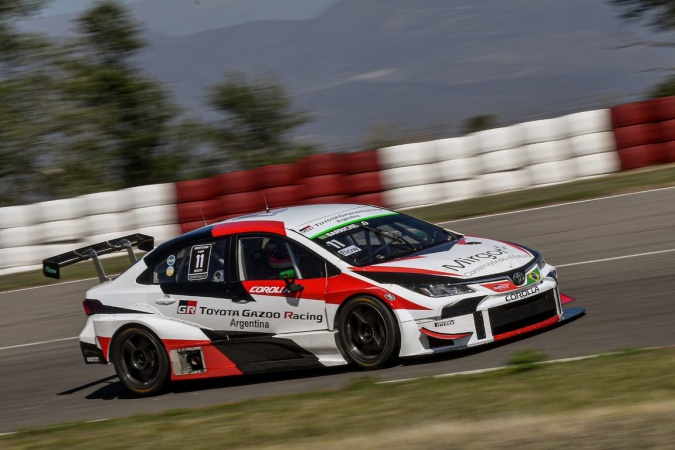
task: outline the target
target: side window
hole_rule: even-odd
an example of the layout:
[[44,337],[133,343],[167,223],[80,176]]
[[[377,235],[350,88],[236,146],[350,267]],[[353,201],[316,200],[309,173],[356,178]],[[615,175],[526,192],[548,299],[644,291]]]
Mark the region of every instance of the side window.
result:
[[155,266],[153,270],[153,283],[157,284],[174,283],[213,282],[225,282],[225,260],[226,240],[222,239],[193,244],[180,249],[173,253],[168,254],[166,258]]
[[267,236],[241,236],[238,241],[239,269],[242,280],[279,280],[285,275],[294,276],[299,279],[325,277],[326,269],[325,262],[302,247],[283,238]]

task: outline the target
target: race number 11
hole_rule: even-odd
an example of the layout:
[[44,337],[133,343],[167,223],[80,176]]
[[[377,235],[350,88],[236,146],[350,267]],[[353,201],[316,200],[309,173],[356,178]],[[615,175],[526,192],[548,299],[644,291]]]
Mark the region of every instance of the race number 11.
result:
[[211,244],[204,245],[197,245],[192,247],[190,254],[190,258],[188,276],[188,281],[202,280],[208,278],[208,269],[211,250]]

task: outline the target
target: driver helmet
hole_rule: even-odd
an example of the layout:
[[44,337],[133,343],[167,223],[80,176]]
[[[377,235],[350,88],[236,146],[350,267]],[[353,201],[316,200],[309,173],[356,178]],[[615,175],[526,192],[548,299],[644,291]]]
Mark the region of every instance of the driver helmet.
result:
[[282,269],[292,268],[292,261],[285,244],[272,238],[265,246],[265,257],[270,267]]

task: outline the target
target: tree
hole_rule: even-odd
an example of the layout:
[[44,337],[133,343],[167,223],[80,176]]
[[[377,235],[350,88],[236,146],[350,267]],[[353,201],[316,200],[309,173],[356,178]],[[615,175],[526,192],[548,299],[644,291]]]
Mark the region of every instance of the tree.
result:
[[667,78],[663,81],[650,90],[648,97],[652,99],[673,96],[675,96],[675,75]]
[[619,11],[619,15],[622,19],[636,21],[646,20],[649,26],[658,31],[670,31],[675,30],[675,0],[609,0]]
[[80,37],[76,43],[74,55],[65,65],[73,74],[69,93],[92,112],[100,127],[101,140],[91,153],[107,156],[110,177],[118,181],[120,188],[163,181],[172,178],[180,168],[181,156],[172,150],[167,139],[171,122],[177,115],[178,109],[169,102],[168,96],[158,82],[143,76],[140,70],[133,65],[133,57],[144,45],[140,38],[140,25],[133,21],[128,11],[116,1],[102,0],[76,20]]
[[233,154],[243,168],[247,169],[267,164],[291,161],[309,153],[311,146],[293,143],[288,137],[288,133],[311,120],[305,112],[293,110],[290,100],[284,88],[277,82],[271,78],[250,80],[243,73],[233,73],[226,76],[225,82],[214,85],[211,89],[208,104],[226,116],[225,122],[212,128],[212,139],[221,152]]
[[50,157],[50,153],[45,144],[53,130],[51,113],[55,97],[53,78],[48,67],[51,60],[52,46],[38,35],[18,32],[14,22],[39,10],[44,1],[40,0],[0,0],[0,184],[3,194],[0,198],[0,204],[13,204],[38,195],[33,182],[36,175]]
[[[609,0],[619,11],[619,16],[623,19],[629,21],[639,21],[646,20],[648,26],[660,32],[668,32],[675,31],[675,0]],[[650,90],[648,98],[657,98],[675,95],[675,76],[670,76]],[[633,45],[645,45],[655,47],[675,47],[675,41],[666,42],[648,41],[642,41]]]
[[485,130],[495,128],[498,126],[498,122],[495,116],[491,114],[486,114],[482,115],[473,116],[465,120],[462,125],[462,134],[467,134]]

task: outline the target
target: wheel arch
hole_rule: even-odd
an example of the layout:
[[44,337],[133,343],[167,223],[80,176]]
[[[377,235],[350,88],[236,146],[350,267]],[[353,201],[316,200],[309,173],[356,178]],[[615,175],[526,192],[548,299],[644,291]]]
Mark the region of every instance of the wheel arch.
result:
[[335,313],[331,329],[337,331],[338,331],[339,320],[343,310],[348,303],[354,299],[363,296],[373,297],[394,313],[393,309],[381,298],[382,296],[376,293],[367,291],[360,291],[355,293],[351,293],[342,301],[340,303]]
[[[365,297],[372,299],[384,308],[384,310],[388,311],[393,319],[393,325],[398,329],[397,337],[393,355],[394,360],[399,357],[404,337],[404,327],[403,327],[396,309],[393,307],[379,295],[370,291],[361,291],[348,295],[340,304],[336,312],[334,320],[333,329],[336,331],[335,336],[337,347],[345,360],[349,362],[354,360],[348,354],[341,341],[341,327],[342,313],[346,307],[354,300]],[[390,364],[391,361],[385,364]]]
[[167,341],[209,341],[208,337],[203,333],[199,326],[183,322],[172,320],[161,316],[149,315],[140,315],[133,317],[123,317],[123,315],[110,315],[112,316],[102,317],[94,321],[94,333],[100,344],[103,344],[106,340],[108,345],[100,345],[108,362],[112,360],[114,344],[120,333],[127,329],[132,327],[141,328],[154,334],[159,340],[167,353],[171,350],[167,346]]
[[372,289],[374,290],[364,290],[354,293],[350,293],[339,305],[335,313],[331,327],[332,330],[337,330],[339,318],[346,304],[347,304],[352,300],[361,296],[368,296],[373,297],[383,304],[386,308],[392,312],[396,319],[402,332],[404,328],[400,325],[404,322],[409,321],[414,319],[406,310],[398,307],[395,307],[396,301],[388,301],[385,299],[386,291],[378,290]]
[[140,322],[127,322],[118,327],[115,331],[111,337],[110,342],[108,349],[107,361],[112,361],[114,357],[114,352],[116,345],[116,341],[121,333],[128,329],[134,328],[138,328],[143,329],[151,333],[156,336],[164,349],[168,357],[168,351],[162,339],[157,332],[147,325]]

